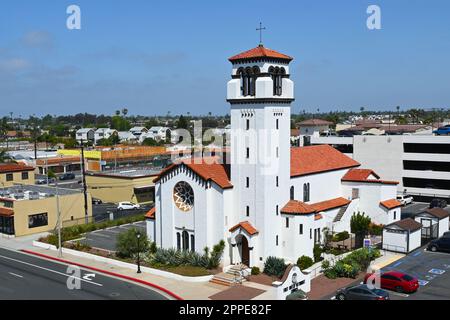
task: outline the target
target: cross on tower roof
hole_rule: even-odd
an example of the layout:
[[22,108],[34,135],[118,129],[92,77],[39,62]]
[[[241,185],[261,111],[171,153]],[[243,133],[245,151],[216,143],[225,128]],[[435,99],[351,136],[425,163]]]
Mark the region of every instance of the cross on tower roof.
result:
[[267,29],[264,27],[262,27],[262,23],[260,21],[260,23],[259,26],[260,24],[259,28],[255,29],[260,32],[260,41],[259,45],[261,46],[263,45],[262,40],[262,31]]

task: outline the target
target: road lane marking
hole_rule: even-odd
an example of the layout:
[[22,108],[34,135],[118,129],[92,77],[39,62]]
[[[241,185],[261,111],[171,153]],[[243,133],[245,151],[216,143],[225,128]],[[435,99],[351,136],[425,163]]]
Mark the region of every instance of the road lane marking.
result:
[[398,262],[392,266],[395,267],[393,268],[397,267],[403,263],[404,262]]
[[23,276],[10,272],[7,272],[11,275],[19,278],[23,278]]
[[16,259],[15,259],[1,255],[0,254],[0,258],[3,258],[12,261],[20,263],[26,265],[34,267],[40,269],[50,272],[65,276],[66,277],[71,277],[75,279],[99,286],[103,286],[102,284],[91,281],[87,281],[87,280],[70,275],[60,272],[50,269],[36,265]]
[[110,238],[110,236],[106,235],[105,235],[101,233],[95,232],[97,233],[92,233],[89,235],[93,236],[97,236],[105,238]]

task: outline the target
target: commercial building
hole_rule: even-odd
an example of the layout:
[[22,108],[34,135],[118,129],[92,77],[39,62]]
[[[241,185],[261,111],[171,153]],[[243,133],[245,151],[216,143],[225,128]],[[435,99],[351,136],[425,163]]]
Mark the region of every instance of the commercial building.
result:
[[410,194],[418,201],[428,202],[435,198],[442,198],[450,202],[450,136],[442,136],[406,134],[402,135],[385,135],[381,136],[357,135],[350,137],[311,137],[311,145],[317,145],[328,144],[357,161],[364,167],[371,168],[385,178],[389,180],[399,181],[398,192]]
[[[18,185],[7,188],[0,188],[0,233],[17,237],[54,230],[57,225],[58,217],[58,200],[61,219],[64,225],[69,225],[73,223],[83,223],[86,219],[84,207],[84,200],[83,193],[77,190],[31,185]],[[88,214],[87,219],[91,222],[92,214],[91,196],[88,193]]]
[[[136,146],[119,145],[112,147],[100,147],[93,149],[85,149],[84,154],[86,165],[85,170],[95,172],[108,171],[113,169],[118,170],[124,170],[129,167],[135,167],[152,166],[153,163],[156,157],[166,154],[166,148],[164,147]],[[81,151],[78,149],[66,149],[64,150],[58,150],[58,155],[65,157],[81,157]]]
[[0,187],[9,187],[15,184],[35,184],[35,174],[34,172],[35,168],[33,167],[15,163],[7,163],[3,164],[0,164]]
[[153,181],[158,175],[160,171],[158,170],[146,169],[127,169],[129,170],[115,171],[107,171],[100,173],[88,172],[86,176],[86,182],[89,193],[95,198],[106,202],[117,203],[125,201],[141,204],[150,204],[154,203],[155,186]]

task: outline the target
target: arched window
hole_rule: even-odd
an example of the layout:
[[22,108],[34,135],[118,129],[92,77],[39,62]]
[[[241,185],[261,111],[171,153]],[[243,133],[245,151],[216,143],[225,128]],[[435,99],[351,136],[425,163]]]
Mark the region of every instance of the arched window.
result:
[[195,250],[195,236],[192,234],[190,237],[191,244],[190,242],[191,247],[191,251],[194,252]]
[[253,66],[255,67],[239,68],[236,74],[240,76],[241,92],[242,96],[255,96],[256,94],[256,80],[258,76],[260,73],[260,68],[257,66]]
[[290,200],[294,200],[295,196],[295,190],[294,186],[291,186],[290,191]]
[[286,73],[284,68],[274,67],[270,67],[269,69],[269,73],[271,76],[273,83],[273,95],[281,96],[282,94],[282,78],[285,73]]
[[181,250],[181,236],[179,232],[176,233],[177,241],[177,250]]
[[183,251],[185,251],[189,250],[189,235],[187,231],[183,231],[182,235],[182,239]]
[[303,186],[303,202],[309,202],[310,200],[310,185],[309,183],[305,183]]

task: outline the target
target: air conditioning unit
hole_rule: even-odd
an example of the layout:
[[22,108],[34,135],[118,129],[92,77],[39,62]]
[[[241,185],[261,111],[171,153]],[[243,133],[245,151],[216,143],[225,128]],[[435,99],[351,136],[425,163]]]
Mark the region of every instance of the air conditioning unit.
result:
[[39,192],[35,191],[29,191],[28,194],[28,198],[31,200],[37,200],[41,197],[40,196]]

